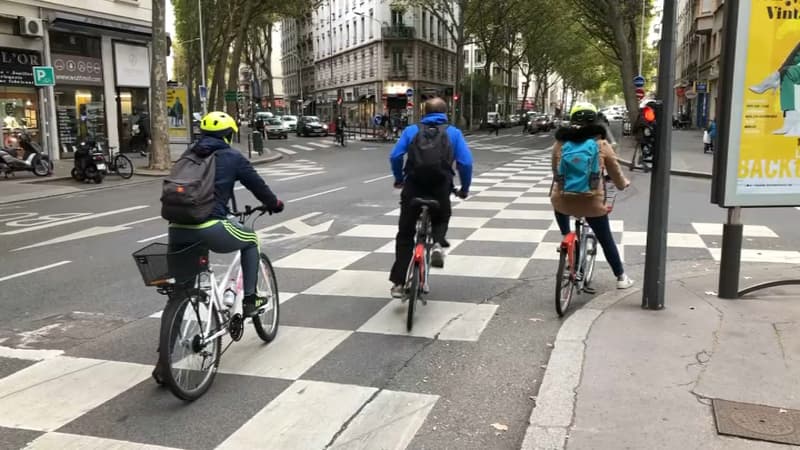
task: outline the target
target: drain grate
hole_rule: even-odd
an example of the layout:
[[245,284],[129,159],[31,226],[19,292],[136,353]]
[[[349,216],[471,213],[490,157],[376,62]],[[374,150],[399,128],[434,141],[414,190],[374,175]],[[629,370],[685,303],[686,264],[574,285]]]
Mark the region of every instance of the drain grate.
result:
[[800,445],[800,411],[746,403],[741,403],[718,399],[714,399],[712,403],[718,432],[720,434],[795,445]]

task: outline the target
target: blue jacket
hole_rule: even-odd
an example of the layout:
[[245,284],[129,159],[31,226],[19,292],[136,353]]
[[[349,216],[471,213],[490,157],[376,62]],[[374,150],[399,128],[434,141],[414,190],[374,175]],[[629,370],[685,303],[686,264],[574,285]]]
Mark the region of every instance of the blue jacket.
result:
[[[458,128],[451,126],[446,129],[452,146],[461,184],[461,189],[464,193],[468,193],[471,182],[472,174],[473,159],[471,153],[461,132]],[[414,124],[405,128],[393,150],[389,158],[393,174],[396,182],[401,183],[407,178],[403,168],[404,156],[407,152],[409,147],[419,130],[418,125]],[[432,113],[424,116],[420,122],[426,125],[437,125],[446,124],[448,121],[446,114],[442,113]]]
[[233,194],[234,184],[238,181],[254,194],[261,203],[270,207],[276,206],[277,198],[262,178],[255,170],[249,160],[245,158],[243,154],[232,148],[223,140],[215,137],[204,136],[192,147],[192,151],[201,156],[205,157],[214,153],[216,157],[215,184],[215,196],[216,204],[211,214],[211,219],[222,219],[226,218],[228,210],[227,206]]
[[708,132],[711,139],[715,139],[717,136],[717,128],[716,123],[715,121],[711,121],[709,126],[708,128]]

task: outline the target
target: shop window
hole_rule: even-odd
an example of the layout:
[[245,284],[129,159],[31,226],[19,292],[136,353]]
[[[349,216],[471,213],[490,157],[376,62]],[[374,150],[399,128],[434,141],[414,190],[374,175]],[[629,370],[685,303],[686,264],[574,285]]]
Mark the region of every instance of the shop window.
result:
[[57,53],[80,56],[99,58],[101,57],[101,41],[99,38],[55,31],[50,31],[51,53]]
[[3,119],[1,125],[3,129],[3,135],[5,139],[4,145],[10,145],[9,137],[9,133],[14,130],[20,128],[24,125],[29,128],[29,132],[36,141],[41,142],[38,129],[39,125],[38,114],[38,97],[35,88],[19,87],[12,87],[0,86],[0,111],[3,115]]
[[56,86],[55,92],[56,116],[61,154],[65,156],[74,153],[76,145],[82,140],[91,139],[101,142],[105,142],[107,138],[105,119],[105,105],[102,87],[63,87]]

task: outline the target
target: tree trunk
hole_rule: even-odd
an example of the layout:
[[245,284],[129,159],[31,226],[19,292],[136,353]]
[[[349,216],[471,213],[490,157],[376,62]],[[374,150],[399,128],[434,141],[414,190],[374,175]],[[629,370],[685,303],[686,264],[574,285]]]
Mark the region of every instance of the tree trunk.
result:
[[218,55],[214,67],[214,77],[211,85],[215,87],[214,100],[209,110],[214,110],[218,111],[223,109],[224,100],[225,82],[224,77],[225,63],[227,62],[226,53],[221,51]]
[[271,63],[272,59],[272,37],[273,23],[268,23],[265,37],[267,49],[266,67],[264,67],[267,79],[269,92],[269,102],[271,110],[275,112],[276,108],[275,103],[274,84],[274,80]]
[[[632,124],[638,116],[638,101],[635,94],[635,88],[633,84],[636,68],[635,64],[636,53],[631,47],[632,43],[635,47],[635,32],[628,34],[625,30],[625,20],[618,20],[621,17],[618,5],[613,2],[609,2],[609,9],[607,14],[617,20],[609,20],[618,49],[621,60],[620,68],[622,80],[623,92],[630,120]],[[628,41],[631,34],[633,35],[633,42]]]
[[149,168],[155,170],[165,170],[170,168],[171,164],[166,109],[167,72],[166,57],[165,0],[152,0],[152,28],[153,38],[151,46],[151,131],[152,143],[151,147]]
[[525,82],[523,88],[523,96],[520,105],[520,109],[524,109],[525,108],[525,104],[527,97],[530,84],[530,77],[531,73],[527,72],[522,74],[525,76]]
[[[239,80],[239,66],[241,62],[242,51],[245,35],[252,16],[252,12],[256,2],[260,0],[246,0],[244,12],[242,16],[239,28],[237,32],[233,47],[231,64],[229,69],[227,87],[227,91],[237,91]],[[230,115],[237,117],[237,102],[227,102],[227,110]]]
[[[466,2],[459,2],[458,22],[453,26],[457,26],[456,53],[455,82],[456,89],[461,89],[462,80],[464,79],[464,61],[463,56],[465,44],[465,10]],[[459,99],[457,103],[457,115],[456,119],[459,126],[463,128],[465,122],[464,115],[464,97],[463,93],[459,93]],[[472,127],[471,122],[469,127]]]

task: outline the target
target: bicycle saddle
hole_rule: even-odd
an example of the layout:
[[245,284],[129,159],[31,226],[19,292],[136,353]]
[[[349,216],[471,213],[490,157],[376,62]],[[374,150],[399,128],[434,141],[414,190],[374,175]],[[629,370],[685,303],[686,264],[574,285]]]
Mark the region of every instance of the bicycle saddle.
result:
[[426,206],[432,209],[436,209],[439,207],[439,203],[437,200],[420,198],[414,198],[411,202],[411,206],[415,207],[420,206]]

